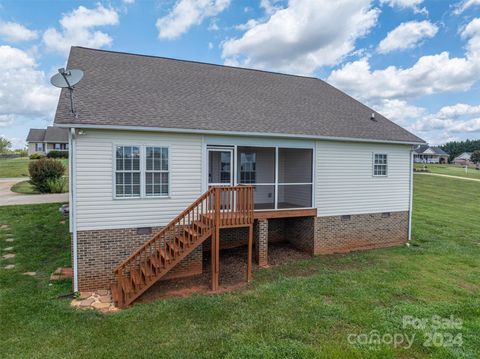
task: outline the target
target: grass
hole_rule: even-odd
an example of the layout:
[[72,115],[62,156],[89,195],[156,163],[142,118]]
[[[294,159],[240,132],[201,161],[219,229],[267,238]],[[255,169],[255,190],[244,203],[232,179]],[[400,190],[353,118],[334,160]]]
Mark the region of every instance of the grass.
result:
[[21,177],[29,175],[28,170],[29,157],[21,157],[20,158],[6,159],[0,159],[0,178]]
[[[10,232],[15,238],[16,259],[3,260],[1,265],[14,262],[17,266],[14,270],[0,269],[0,358],[59,358],[167,357],[176,358],[308,358],[313,357],[346,358],[480,358],[480,239],[480,183],[430,176],[415,175],[414,224],[412,245],[343,255],[323,256],[255,272],[254,281],[249,289],[226,294],[172,299],[139,305],[112,315],[72,309],[68,300],[58,297],[69,293],[71,289],[69,282],[49,282],[48,276],[55,268],[69,264],[70,246],[67,223],[63,223],[56,204],[0,207],[0,224],[8,224],[12,228],[0,232],[0,247],[11,245],[3,240]],[[454,316],[463,320],[462,330],[445,330],[462,335],[463,345],[456,347],[423,347],[426,330],[401,328],[403,315],[425,318]],[[349,344],[347,338],[350,333],[369,333],[374,330],[380,333],[404,333],[417,335],[410,349],[395,348],[391,345],[367,346]],[[25,271],[37,271],[37,278],[21,275]]]
[[31,184],[29,180],[25,181],[22,181],[15,184],[11,187],[11,191],[18,193],[27,194],[39,194],[40,192]]
[[[31,160],[27,157],[19,157],[21,158],[5,159],[0,159],[0,178],[28,177],[29,176],[28,165]],[[59,159],[65,165],[66,171],[65,175],[68,175],[68,159]]]
[[[442,174],[463,177],[480,179],[480,170],[477,170],[473,167],[469,167],[466,174],[464,167],[460,166],[445,164],[427,164],[428,170],[432,173]],[[415,168],[423,168],[424,164],[415,164]]]

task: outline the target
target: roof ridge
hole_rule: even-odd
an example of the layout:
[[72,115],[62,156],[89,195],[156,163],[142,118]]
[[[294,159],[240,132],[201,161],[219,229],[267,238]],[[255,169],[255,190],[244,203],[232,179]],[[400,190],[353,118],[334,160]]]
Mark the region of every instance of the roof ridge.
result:
[[319,80],[325,82],[325,81],[313,76],[301,75],[272,71],[245,67],[228,65],[212,63],[195,60],[181,59],[163,56],[143,54],[131,53],[133,52],[117,51],[91,48],[82,46],[72,46],[72,48],[76,48],[93,51],[134,56],[137,57],[147,57],[173,61],[185,62],[203,65],[207,65],[238,70],[252,71],[265,73],[270,74],[288,76],[300,78]]

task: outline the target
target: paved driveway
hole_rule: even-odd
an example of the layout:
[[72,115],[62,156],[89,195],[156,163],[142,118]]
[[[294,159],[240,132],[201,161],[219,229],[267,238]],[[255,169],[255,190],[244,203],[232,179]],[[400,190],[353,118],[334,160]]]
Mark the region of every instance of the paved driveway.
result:
[[56,194],[35,194],[29,195],[12,192],[10,189],[15,183],[22,181],[28,180],[28,177],[20,177],[18,178],[0,178],[0,206],[12,205],[25,204],[32,204],[51,203],[68,202],[69,198],[68,193]]

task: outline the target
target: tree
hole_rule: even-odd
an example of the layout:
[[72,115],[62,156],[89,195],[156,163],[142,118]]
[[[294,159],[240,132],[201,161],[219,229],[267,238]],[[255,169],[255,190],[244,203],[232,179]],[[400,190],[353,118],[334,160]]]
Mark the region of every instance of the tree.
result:
[[449,142],[442,146],[439,147],[449,154],[449,161],[451,161],[460,154],[464,152],[473,152],[476,150],[480,149],[480,140],[468,140],[463,141],[453,141]]
[[479,164],[480,162],[480,150],[477,150],[473,152],[471,156],[471,161],[475,163],[475,164]]
[[7,138],[3,137],[0,136],[0,153],[2,153],[6,152],[10,149],[11,145],[11,143]]

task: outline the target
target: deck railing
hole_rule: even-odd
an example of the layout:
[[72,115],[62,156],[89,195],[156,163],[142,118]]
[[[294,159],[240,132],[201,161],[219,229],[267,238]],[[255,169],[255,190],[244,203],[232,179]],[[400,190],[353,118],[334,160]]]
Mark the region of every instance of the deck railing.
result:
[[[251,225],[254,219],[253,214],[253,186],[229,186],[227,187],[212,187],[202,195],[137,250],[114,269],[115,278],[119,288],[123,288],[123,303],[127,305],[141,294],[148,287],[162,276],[180,260],[209,236],[218,233],[219,228]],[[141,278],[141,266],[149,267],[155,258],[169,258],[167,263],[162,263],[164,270],[159,271],[148,284],[145,278]]]

